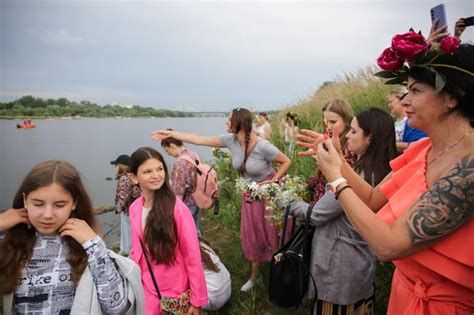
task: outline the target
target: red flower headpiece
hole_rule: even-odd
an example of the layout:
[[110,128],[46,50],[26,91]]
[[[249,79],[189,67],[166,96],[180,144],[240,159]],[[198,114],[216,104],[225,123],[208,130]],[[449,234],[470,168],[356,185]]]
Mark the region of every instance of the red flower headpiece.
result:
[[443,39],[439,48],[432,48],[420,32],[416,33],[411,28],[410,31],[404,34],[398,34],[393,37],[391,47],[384,50],[377,60],[378,66],[384,70],[376,73],[375,75],[387,79],[386,84],[406,84],[408,71],[413,67],[424,67],[435,73],[436,90],[441,91],[445,85],[446,81],[444,74],[436,71],[436,68],[449,68],[458,70],[474,77],[474,74],[464,69],[452,65],[440,64],[435,62],[438,57],[444,54],[451,54],[459,48],[460,40],[453,36],[448,36]]

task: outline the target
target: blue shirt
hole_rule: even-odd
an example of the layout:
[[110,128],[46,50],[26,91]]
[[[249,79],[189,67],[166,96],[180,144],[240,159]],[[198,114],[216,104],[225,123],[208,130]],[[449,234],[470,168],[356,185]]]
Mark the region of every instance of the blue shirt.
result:
[[403,134],[402,142],[406,142],[410,143],[419,140],[420,138],[427,137],[427,134],[424,132],[420,130],[413,128],[409,127],[408,122],[408,120],[405,121],[405,126]]

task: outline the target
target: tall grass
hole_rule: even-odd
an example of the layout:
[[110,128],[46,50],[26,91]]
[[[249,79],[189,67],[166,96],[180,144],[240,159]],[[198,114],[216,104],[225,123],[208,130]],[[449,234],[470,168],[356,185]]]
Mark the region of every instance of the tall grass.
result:
[[[220,233],[229,235],[225,243],[215,239],[212,245],[220,244],[221,257],[231,273],[233,282],[233,294],[230,302],[219,314],[307,314],[310,310],[303,306],[293,312],[282,311],[272,306],[268,300],[267,288],[268,284],[268,266],[264,266],[262,272],[263,276],[251,293],[239,293],[240,286],[247,280],[251,268],[243,255],[240,244],[240,213],[241,197],[235,188],[235,180],[238,175],[232,168],[228,155],[218,150],[216,166],[220,183],[220,198],[221,210],[217,216],[210,215],[206,217],[209,226],[221,226]],[[374,68],[361,69],[353,74],[347,73],[337,78],[332,82],[326,83],[315,92],[312,96],[305,100],[301,100],[292,106],[280,111],[272,120],[272,142],[283,151],[287,153],[286,146],[279,132],[280,124],[288,111],[296,112],[300,121],[300,129],[310,129],[321,131],[322,106],[331,100],[337,98],[344,98],[352,104],[355,113],[374,106],[386,109],[386,98],[391,88],[383,84],[383,82],[373,76]],[[389,263],[377,263],[377,271],[375,285],[377,314],[385,313],[393,270],[393,265]],[[315,174],[316,166],[312,158],[301,158],[296,156],[291,156],[292,162],[289,173],[300,176],[306,179]]]

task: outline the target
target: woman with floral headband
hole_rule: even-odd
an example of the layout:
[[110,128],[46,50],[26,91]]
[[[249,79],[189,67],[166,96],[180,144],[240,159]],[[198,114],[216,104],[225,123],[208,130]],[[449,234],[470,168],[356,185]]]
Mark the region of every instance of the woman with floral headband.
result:
[[[189,143],[214,147],[225,147],[230,150],[232,157],[232,164],[242,177],[247,178],[261,184],[276,182],[283,177],[291,164],[291,160],[268,141],[259,137],[252,129],[252,115],[249,110],[242,108],[236,108],[230,113],[226,123],[228,133],[220,136],[201,136],[196,134],[166,130],[155,131],[152,135],[152,139],[159,140],[171,137]],[[245,256],[251,263],[251,274],[249,280],[241,287],[241,291],[246,292],[250,291],[255,285],[261,263],[270,261],[273,254],[278,248],[278,231],[265,218],[265,205],[263,201],[249,203],[243,195],[241,214],[241,234],[243,251]],[[276,172],[272,166],[274,162],[281,165]]]
[[391,162],[392,172],[376,187],[372,188],[359,177],[340,156],[337,136],[332,142],[310,131],[302,131],[300,144],[308,148],[304,155],[315,154],[319,166],[330,182],[343,177],[346,181],[339,185],[336,190],[342,207],[354,226],[375,254],[383,261],[393,261],[396,266],[387,314],[473,314],[474,310],[474,149],[474,45],[461,45],[454,37],[447,37],[440,43],[440,49],[430,49],[428,44],[420,34],[411,31],[402,35],[396,35],[392,41],[392,47],[386,50],[378,60],[378,65],[386,71],[378,74],[391,79],[388,83],[401,83],[407,81],[408,93],[403,102],[410,126],[425,131],[429,137],[412,144],[403,154]]

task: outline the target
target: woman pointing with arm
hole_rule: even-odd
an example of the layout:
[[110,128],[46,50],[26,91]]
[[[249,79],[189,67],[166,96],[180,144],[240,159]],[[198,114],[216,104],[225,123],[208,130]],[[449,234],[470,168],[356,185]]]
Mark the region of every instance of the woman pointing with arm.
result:
[[[158,140],[172,137],[191,144],[215,147],[225,147],[230,150],[232,157],[232,164],[242,177],[250,179],[261,184],[271,182],[276,182],[285,175],[291,163],[290,159],[268,141],[259,137],[252,130],[252,113],[245,108],[235,108],[229,115],[226,123],[228,134],[208,137],[190,133],[166,130],[160,130],[153,133],[151,138]],[[241,214],[241,234],[243,251],[245,256],[251,263],[251,274],[249,279],[240,289],[245,292],[252,290],[259,272],[259,267],[261,263],[270,261],[273,254],[278,247],[278,231],[265,220],[265,206],[263,201],[248,203],[243,195]],[[273,169],[272,163],[280,164],[278,171]]]

